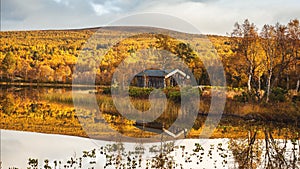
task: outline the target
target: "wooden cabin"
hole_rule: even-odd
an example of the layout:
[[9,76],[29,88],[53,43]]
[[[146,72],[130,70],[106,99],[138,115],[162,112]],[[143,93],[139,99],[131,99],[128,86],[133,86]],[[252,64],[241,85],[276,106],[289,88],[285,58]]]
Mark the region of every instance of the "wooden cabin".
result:
[[137,74],[134,79],[134,85],[140,87],[157,88],[161,88],[177,86],[178,84],[175,79],[177,79],[178,82],[179,80],[179,84],[185,84],[187,79],[191,78],[188,75],[182,71],[178,69],[175,69],[171,70],[145,70]]

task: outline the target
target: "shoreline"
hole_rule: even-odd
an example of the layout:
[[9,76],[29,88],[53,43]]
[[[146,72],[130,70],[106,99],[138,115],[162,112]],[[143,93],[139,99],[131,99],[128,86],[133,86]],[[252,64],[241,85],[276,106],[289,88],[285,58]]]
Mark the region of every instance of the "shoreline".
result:
[[0,82],[0,86],[5,86],[14,87],[12,86],[19,87],[44,87],[61,88],[86,88],[88,89],[93,88],[106,87],[108,86],[100,85],[95,85],[81,84],[63,83],[43,83],[31,82],[33,83],[27,82]]

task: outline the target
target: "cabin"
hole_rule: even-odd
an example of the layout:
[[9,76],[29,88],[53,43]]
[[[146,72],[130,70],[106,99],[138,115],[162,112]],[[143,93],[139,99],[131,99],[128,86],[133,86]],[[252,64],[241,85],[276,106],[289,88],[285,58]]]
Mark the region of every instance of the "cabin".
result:
[[175,79],[179,82],[179,84],[185,84],[190,77],[189,75],[178,69],[174,69],[170,70],[145,70],[137,74],[134,78],[134,85],[139,87],[158,88],[173,87],[178,85]]

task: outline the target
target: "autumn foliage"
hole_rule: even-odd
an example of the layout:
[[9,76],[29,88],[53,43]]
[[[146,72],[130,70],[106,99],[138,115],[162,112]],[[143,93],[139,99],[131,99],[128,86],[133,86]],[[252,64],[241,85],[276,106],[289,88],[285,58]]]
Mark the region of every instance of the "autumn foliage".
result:
[[[75,70],[78,72],[75,77],[87,82],[95,77],[97,84],[109,85],[113,74],[117,66],[128,56],[137,57],[136,53],[140,50],[152,48],[162,50],[167,50],[185,61],[192,71],[199,85],[210,85],[207,69],[197,55],[201,55],[200,59],[206,59],[211,62],[212,69],[214,65],[214,53],[216,52],[221,59],[226,74],[227,86],[235,88],[247,88],[250,92],[254,92],[258,98],[262,97],[261,91],[263,90],[269,95],[273,87],[280,87],[288,90],[293,89],[299,90],[299,42],[300,32],[298,19],[293,19],[286,26],[279,23],[272,25],[265,25],[260,31],[254,24],[246,19],[243,24],[236,23],[230,36],[219,36],[209,35],[208,37],[213,47],[207,47],[205,41],[205,36],[201,35],[193,35],[189,44],[175,39],[166,35],[150,33],[137,34],[133,31],[126,32],[127,37],[118,42],[115,41],[121,38],[120,31],[123,28],[106,29],[104,28],[97,32],[97,29],[63,30],[25,31],[4,31],[0,32],[1,41],[0,50],[0,81],[5,82],[20,81],[18,82],[57,83],[72,83],[72,76]],[[88,42],[94,45],[88,46],[84,45],[95,35],[103,37],[99,40],[94,42]],[[88,56],[81,57],[86,52]],[[131,29],[145,29],[137,27]],[[197,49],[198,53],[194,49]]]

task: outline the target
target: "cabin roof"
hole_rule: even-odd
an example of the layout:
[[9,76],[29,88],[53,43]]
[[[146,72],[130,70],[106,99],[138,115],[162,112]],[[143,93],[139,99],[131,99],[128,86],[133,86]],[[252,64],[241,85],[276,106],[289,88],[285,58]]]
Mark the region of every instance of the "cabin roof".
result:
[[185,73],[178,69],[170,69],[168,70],[145,70],[141,72],[136,75],[137,76],[141,77],[142,76],[159,77],[167,78],[171,76],[176,73],[178,73],[185,77],[189,78],[189,76],[185,74]]
[[165,77],[168,73],[167,74],[166,70],[145,70],[141,72],[136,75],[137,76],[145,76],[143,75],[147,76],[160,77]]

